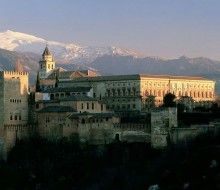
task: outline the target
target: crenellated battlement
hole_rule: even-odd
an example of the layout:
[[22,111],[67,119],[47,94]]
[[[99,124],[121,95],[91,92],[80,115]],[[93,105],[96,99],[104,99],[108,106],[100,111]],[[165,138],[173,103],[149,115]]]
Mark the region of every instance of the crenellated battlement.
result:
[[20,72],[22,71],[0,71],[0,73],[2,76],[5,75],[21,75],[28,76],[28,72],[24,71]]

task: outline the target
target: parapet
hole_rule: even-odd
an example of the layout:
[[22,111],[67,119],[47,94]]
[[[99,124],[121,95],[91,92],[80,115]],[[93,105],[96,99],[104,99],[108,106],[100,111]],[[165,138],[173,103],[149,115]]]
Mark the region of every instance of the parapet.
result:
[[24,71],[0,71],[0,73],[2,73],[6,75],[28,75],[28,72]]
[[23,77],[28,77],[29,73],[25,71],[0,71],[0,78],[11,77],[15,76],[18,77],[19,76],[20,77],[25,76]]

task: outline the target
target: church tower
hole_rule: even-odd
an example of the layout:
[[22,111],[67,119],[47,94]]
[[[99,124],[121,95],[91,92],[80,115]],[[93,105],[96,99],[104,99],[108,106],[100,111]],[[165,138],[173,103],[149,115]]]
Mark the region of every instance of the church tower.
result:
[[55,70],[55,63],[53,59],[53,57],[48,48],[48,47],[47,45],[42,55],[42,59],[39,62],[40,69],[39,70],[39,77],[40,79],[44,79],[47,78],[47,77],[51,72],[54,68]]

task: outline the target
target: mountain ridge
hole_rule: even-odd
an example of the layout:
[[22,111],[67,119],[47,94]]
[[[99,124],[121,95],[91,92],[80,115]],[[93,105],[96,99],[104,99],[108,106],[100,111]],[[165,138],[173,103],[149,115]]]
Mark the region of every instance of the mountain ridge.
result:
[[[49,41],[59,47],[49,44],[49,48],[52,49],[52,53],[55,54],[55,59],[57,66],[60,66],[67,70],[86,69],[93,69],[102,74],[115,75],[122,74],[161,74],[190,76],[204,76],[217,81],[217,86],[219,86],[219,93],[220,91],[220,61],[213,60],[209,58],[203,57],[191,58],[184,56],[173,59],[165,59],[157,57],[138,56],[131,50],[121,49],[113,46],[111,47],[101,47],[93,49],[94,47],[87,47],[92,49],[91,51],[75,44],[68,44],[68,45],[57,42]],[[7,45],[10,50],[0,49],[0,70],[14,70],[18,62],[24,67],[22,68],[30,73],[30,80],[32,84],[34,83],[39,66],[38,62],[47,42],[43,38],[37,39],[31,35],[26,36],[21,33],[16,33],[11,31],[7,31],[7,35],[3,35],[0,32],[0,48],[4,47]],[[67,52],[65,48],[71,48]],[[64,55],[66,58],[62,60]],[[79,55],[80,51],[83,53]],[[11,34],[14,38],[10,37]],[[40,45],[37,43],[40,42]],[[36,50],[38,51],[31,51]]]
[[47,43],[54,54],[55,58],[61,63],[81,63],[85,62],[87,63],[92,61],[99,57],[107,54],[110,55],[132,56],[137,57],[145,57],[141,53],[134,50],[112,46],[103,47],[93,46],[82,46],[78,44],[74,43],[65,43],[53,41],[49,41],[45,39],[34,36],[29,34],[8,30],[5,32],[0,32],[0,42],[1,40],[0,48],[12,51],[27,52],[32,52],[40,54]]

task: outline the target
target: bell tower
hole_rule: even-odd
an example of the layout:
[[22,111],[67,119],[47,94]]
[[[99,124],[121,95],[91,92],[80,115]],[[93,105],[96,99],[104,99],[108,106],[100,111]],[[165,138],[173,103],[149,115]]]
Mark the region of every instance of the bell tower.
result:
[[39,62],[39,77],[40,79],[44,79],[47,78],[47,77],[51,72],[54,68],[55,70],[55,63],[53,59],[53,57],[49,50],[47,44],[46,47],[42,55],[42,57],[40,61]]

